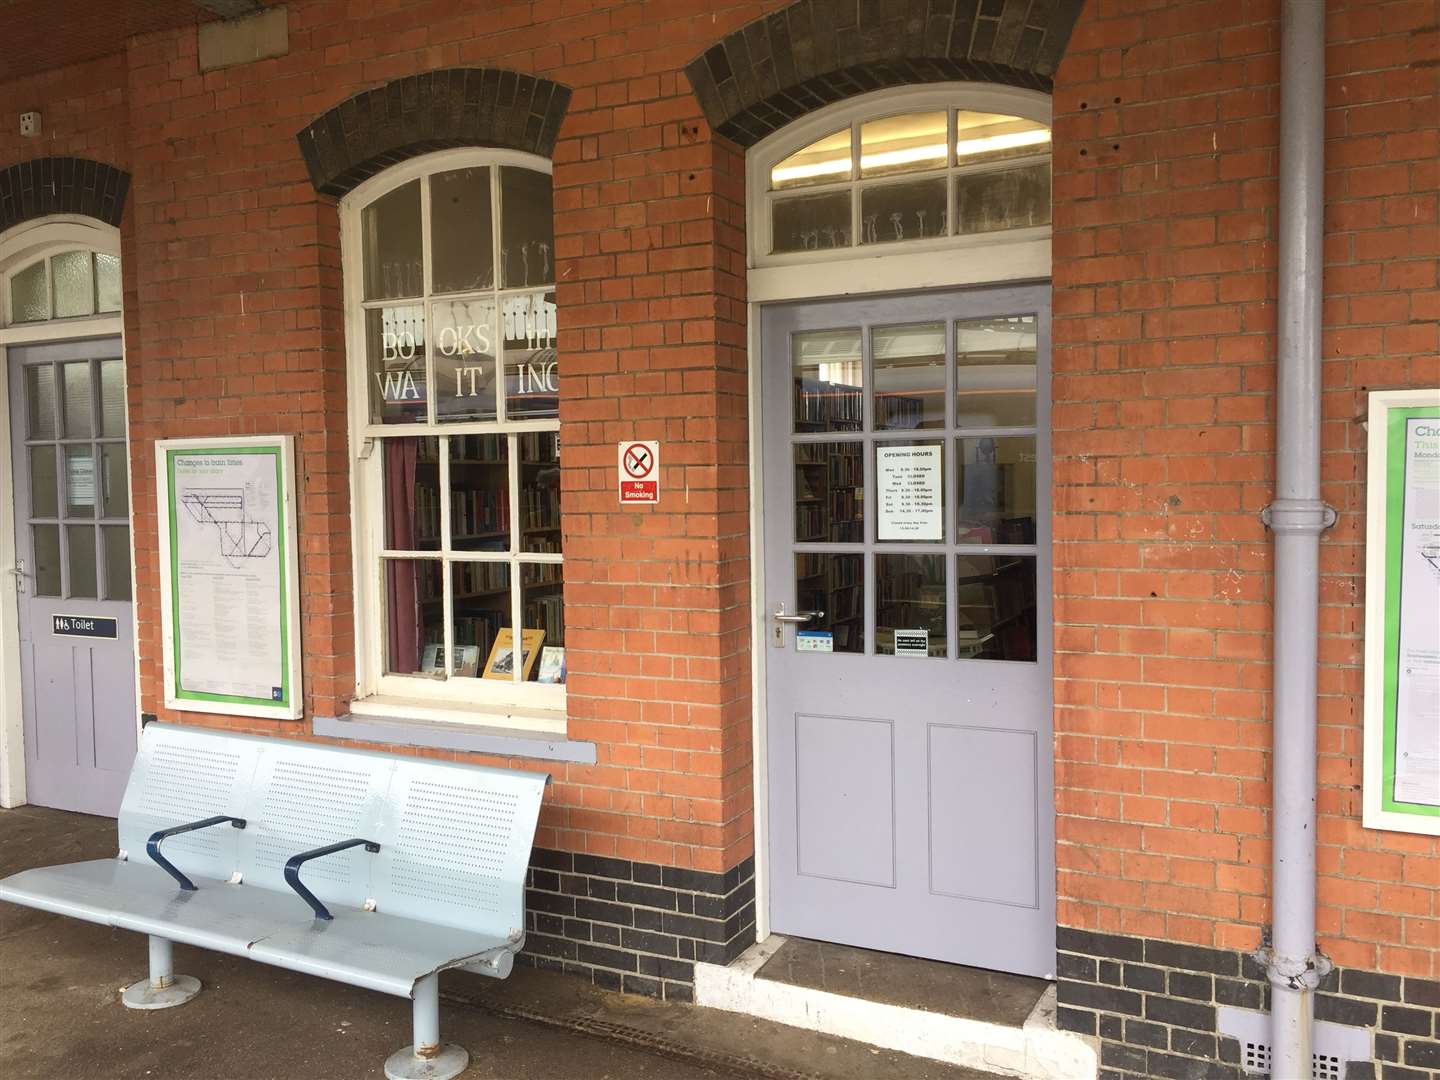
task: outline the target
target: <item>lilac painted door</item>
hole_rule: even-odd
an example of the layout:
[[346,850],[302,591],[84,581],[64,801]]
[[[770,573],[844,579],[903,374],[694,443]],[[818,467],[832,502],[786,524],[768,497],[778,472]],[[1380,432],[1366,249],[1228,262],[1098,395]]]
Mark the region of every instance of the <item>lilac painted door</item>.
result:
[[20,658],[27,800],[38,805],[115,817],[136,748],[137,728],[124,376],[118,338],[7,349],[14,476]]
[[1038,285],[816,302],[765,308],[762,314],[764,536],[767,601],[766,694],[770,922],[774,931],[1029,975],[1048,976],[1054,969],[1055,889],[1051,690],[1049,287]]

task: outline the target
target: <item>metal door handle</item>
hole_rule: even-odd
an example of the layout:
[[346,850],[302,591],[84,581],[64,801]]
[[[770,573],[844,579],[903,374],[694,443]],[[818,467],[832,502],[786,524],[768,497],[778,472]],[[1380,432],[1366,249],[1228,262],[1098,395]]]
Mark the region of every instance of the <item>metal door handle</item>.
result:
[[825,613],[821,610],[807,611],[800,611],[786,614],[783,609],[774,613],[772,617],[778,622],[799,624],[814,620],[823,619]]
[[11,568],[7,568],[5,572],[15,577],[17,593],[26,593],[25,582],[31,575],[26,572],[25,568],[25,564],[23,560],[17,560],[16,566]]

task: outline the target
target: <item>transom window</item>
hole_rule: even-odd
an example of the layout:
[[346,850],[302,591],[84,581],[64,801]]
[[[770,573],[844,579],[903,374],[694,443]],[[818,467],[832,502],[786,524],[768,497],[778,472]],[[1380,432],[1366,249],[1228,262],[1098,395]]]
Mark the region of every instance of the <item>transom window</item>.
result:
[[547,163],[520,155],[449,151],[430,158],[441,162],[351,208],[346,260],[351,300],[352,411],[363,434],[357,467],[357,513],[362,515],[358,558],[363,649],[360,691],[415,698],[555,704],[566,676],[560,513],[558,402],[560,363],[556,348],[552,187]]
[[41,258],[17,270],[9,277],[9,314],[11,325],[119,312],[121,308],[120,260],[118,256],[89,250],[70,250]]
[[769,230],[768,252],[773,255],[909,244],[1050,224],[1050,130],[1046,124],[1017,116],[960,109],[937,109],[859,119],[788,154],[770,167],[765,220]]

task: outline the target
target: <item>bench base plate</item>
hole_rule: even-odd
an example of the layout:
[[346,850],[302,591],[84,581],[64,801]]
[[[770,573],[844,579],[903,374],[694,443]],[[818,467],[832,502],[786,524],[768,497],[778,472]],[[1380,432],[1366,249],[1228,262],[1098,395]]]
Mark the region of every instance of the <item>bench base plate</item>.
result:
[[138,1010],[156,1010],[170,1008],[185,1004],[200,992],[201,985],[198,979],[185,975],[175,975],[171,984],[160,990],[153,989],[148,978],[135,983],[123,991],[122,1002],[128,1008]]
[[450,1080],[465,1070],[469,1063],[468,1051],[456,1044],[444,1044],[436,1056],[429,1058],[420,1058],[415,1055],[413,1046],[408,1046],[391,1055],[385,1063],[385,1075],[388,1080]]

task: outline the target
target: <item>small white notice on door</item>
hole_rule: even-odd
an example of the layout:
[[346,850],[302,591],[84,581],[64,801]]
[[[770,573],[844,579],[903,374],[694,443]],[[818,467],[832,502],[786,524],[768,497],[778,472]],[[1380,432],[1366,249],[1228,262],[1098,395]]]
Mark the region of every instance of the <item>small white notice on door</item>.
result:
[[797,632],[796,643],[797,651],[833,652],[833,637],[831,632],[826,631],[802,630]]
[[916,656],[925,657],[929,655],[928,646],[928,629],[895,629],[894,634],[894,651],[896,656]]
[[881,540],[939,540],[943,538],[942,491],[942,449],[941,445],[893,446],[877,445],[876,482],[878,493],[878,515],[877,538]]

